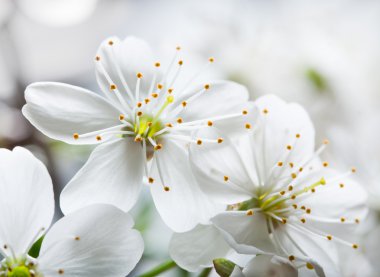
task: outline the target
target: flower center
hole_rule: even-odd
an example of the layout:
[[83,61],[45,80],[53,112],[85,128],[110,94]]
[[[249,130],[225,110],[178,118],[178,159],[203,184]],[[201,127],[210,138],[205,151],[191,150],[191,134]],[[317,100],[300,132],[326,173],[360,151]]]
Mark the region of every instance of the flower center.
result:
[[143,138],[148,138],[148,137],[152,138],[157,132],[163,129],[163,125],[162,124],[159,120],[155,120],[153,116],[149,115],[142,115],[137,122],[136,121],[133,128],[133,132],[134,132],[138,135]]
[[36,266],[34,262],[25,257],[19,258],[20,259],[15,259],[8,257],[2,261],[1,266],[0,276],[3,277],[34,277],[43,276],[38,273]]

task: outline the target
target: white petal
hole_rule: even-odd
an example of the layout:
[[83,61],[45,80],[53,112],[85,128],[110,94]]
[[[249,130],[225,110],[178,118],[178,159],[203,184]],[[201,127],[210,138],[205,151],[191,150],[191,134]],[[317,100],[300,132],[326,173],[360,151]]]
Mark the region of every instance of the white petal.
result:
[[87,162],[68,184],[61,193],[61,208],[64,214],[67,214],[90,204],[100,203],[111,204],[125,211],[131,209],[137,200],[142,186],[143,178],[143,160],[142,147],[130,138],[126,138],[102,144],[96,147]]
[[69,215],[64,217],[56,223],[47,234],[42,244],[39,259],[38,257],[39,268],[45,276],[62,276],[58,270],[63,270],[64,276],[77,277],[107,277],[126,276],[135,266],[142,256],[144,245],[142,238],[138,231],[131,229],[133,225],[133,220],[129,215],[110,205],[100,204],[89,206]]
[[[176,232],[183,232],[188,231],[195,227],[198,223],[207,223],[211,217],[224,207],[215,204],[202,192],[191,171],[186,150],[175,142],[167,139],[162,142],[163,148],[155,153],[155,158],[151,174],[155,180],[150,186],[153,199],[157,209],[165,223]],[[164,183],[161,183],[160,176],[157,165],[157,161],[161,167],[162,178]],[[165,191],[163,186],[169,187],[170,191]]]
[[273,262],[273,256],[269,255],[258,255],[251,260],[243,270],[244,276],[251,277],[268,277],[272,276],[285,277],[297,277],[298,273],[296,269],[292,266],[291,266],[289,262],[281,258],[278,262]]
[[248,92],[245,87],[234,82],[228,81],[216,81],[209,83],[210,87],[207,91],[202,92],[200,96],[191,101],[187,100],[198,92],[204,89],[204,84],[195,87],[181,95],[176,100],[177,103],[181,103],[184,101],[189,101],[188,105],[177,115],[180,117],[186,122],[197,120],[205,120],[206,123],[209,119],[232,114],[240,115],[237,117],[214,121],[214,126],[224,132],[229,133],[240,131],[245,131],[245,123],[249,123],[253,124],[252,117],[243,116],[242,111],[245,110],[250,110],[249,113],[252,112],[253,106],[251,102],[248,102]]
[[[235,147],[226,136],[222,143],[204,143],[201,145],[191,144],[190,149],[190,160],[194,174],[198,181],[202,190],[211,198],[218,202],[226,204],[235,204],[250,199],[255,193],[255,188],[246,169],[240,156]],[[199,130],[195,135],[197,138],[218,139],[221,135],[212,128],[208,128]]]
[[[259,213],[249,216],[244,211],[240,212],[229,211],[221,213],[216,216],[211,220],[215,225],[224,234],[226,239],[230,244],[238,253],[247,254],[260,254],[264,252],[269,252],[273,253],[274,250],[272,242],[269,236],[265,217]],[[246,251],[243,249],[249,249],[252,251]],[[250,247],[244,247],[246,246],[252,246]]]
[[[157,72],[156,83],[160,80],[160,73],[154,65],[155,61],[154,61],[152,52],[148,44],[143,40],[133,37],[128,37],[122,41],[116,37],[110,37],[102,42],[98,50],[97,55],[101,60],[96,61],[96,72],[99,85],[105,93],[110,93],[110,80],[114,83],[125,100],[130,102],[131,98],[127,96],[128,91],[125,86],[125,84],[129,87],[129,91],[135,96],[135,92],[137,80],[137,73],[142,73],[143,76],[140,81],[140,99],[144,99],[147,95],[154,77],[155,71]],[[116,103],[120,103],[114,95],[113,99]],[[105,77],[107,73],[109,78]],[[112,40],[112,46],[110,43]]]
[[169,248],[170,255],[172,258],[180,267],[192,272],[199,270],[198,269],[212,266],[214,258],[224,258],[231,247],[225,242],[224,238],[216,228],[212,225],[197,225],[193,230],[183,233],[174,233]]
[[38,129],[46,135],[52,138],[73,144],[94,144],[98,143],[95,135],[87,138],[80,138],[76,140],[72,137],[74,133],[82,134],[100,130],[114,126],[120,125],[119,116],[121,112],[115,107],[99,96],[87,90],[77,87],[60,83],[35,83],[27,87],[25,94],[27,104],[22,109],[24,116]]
[[0,229],[0,246],[7,245],[13,248],[14,252],[19,255],[25,253],[37,237],[38,235],[42,235],[41,228],[47,229],[50,225],[54,212],[54,201],[52,181],[45,166],[27,150],[21,147],[17,147],[12,151],[4,149],[0,149],[0,216],[1,220]]

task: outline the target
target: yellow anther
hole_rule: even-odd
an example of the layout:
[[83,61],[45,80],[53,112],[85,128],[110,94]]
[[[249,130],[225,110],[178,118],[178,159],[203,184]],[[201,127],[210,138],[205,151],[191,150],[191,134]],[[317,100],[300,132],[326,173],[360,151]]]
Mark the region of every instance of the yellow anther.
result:
[[296,195],[294,193],[291,197],[292,200],[296,199]]
[[344,217],[341,217],[340,220],[343,224],[346,220]]
[[292,146],[291,145],[287,145],[286,149],[287,147],[287,150],[291,150],[292,148]]
[[278,162],[277,164],[279,167],[283,166],[283,162]]
[[243,110],[242,113],[243,115],[247,115],[248,113],[248,111],[247,110]]
[[110,41],[109,39],[108,44],[112,46],[114,43],[111,39]]
[[329,163],[327,162],[323,162],[323,166],[326,167],[328,167]]
[[143,74],[139,72],[136,74],[137,78],[141,79],[143,76]]
[[312,270],[314,269],[314,266],[310,263],[306,263],[306,265],[307,269]]
[[296,135],[296,138],[300,138],[301,136],[298,132]]
[[166,123],[165,126],[170,127],[170,128],[174,126],[170,123]]
[[96,138],[97,141],[101,141],[102,139],[103,138],[99,135],[97,135]]
[[183,101],[182,104],[183,107],[186,107],[187,103],[186,101]]
[[111,84],[110,87],[111,90],[116,90],[116,88],[117,88],[115,84]]
[[331,241],[332,240],[332,236],[331,235],[327,235],[326,238]]
[[212,121],[208,121],[207,124],[208,126],[212,126],[213,124],[213,122]]
[[311,191],[313,193],[315,193],[316,189],[314,188],[312,188]]
[[302,211],[303,210],[306,210],[306,207],[305,206],[301,206]]
[[289,162],[289,165],[292,169],[294,166],[295,165],[291,162]]
[[291,185],[289,185],[288,190],[291,191],[293,190],[293,186]]
[[281,191],[280,194],[280,195],[284,196],[282,195],[285,195],[286,192],[285,191]]
[[291,176],[294,180],[297,176],[297,174],[296,173],[292,173]]
[[246,215],[251,216],[255,213],[251,210],[248,210],[246,213]]
[[143,112],[139,111],[137,112],[137,116],[140,116],[138,117],[142,116]]
[[154,150],[158,150],[162,149],[162,144],[157,144],[154,148]]
[[149,183],[154,183],[154,179],[151,177],[149,177],[148,180]]
[[352,167],[351,170],[352,173],[356,173],[356,168],[354,167]]
[[151,122],[147,122],[147,126],[150,127],[151,127],[153,123]]
[[202,144],[202,140],[198,139],[197,141],[197,145],[201,145]]
[[180,51],[181,49],[180,45],[179,47],[178,45],[176,48],[177,51]]
[[182,118],[178,118],[177,121],[177,123],[181,124],[183,122]]
[[75,140],[79,139],[79,134],[78,133],[75,133],[74,132],[73,137]]
[[305,218],[301,218],[300,220],[303,224],[304,222],[305,224],[306,220]]
[[158,85],[157,83],[157,87],[160,91],[163,87],[163,85],[159,83]]
[[214,61],[214,58],[212,57],[211,57],[207,60],[211,63],[215,62]]
[[229,179],[229,177],[228,176],[224,176],[224,181],[226,181],[226,183]]
[[174,89],[173,88],[169,88],[168,91],[169,95],[170,94],[172,93]]
[[178,63],[181,67],[183,64],[183,60],[179,60]]
[[297,209],[298,208],[297,204],[294,204],[292,205],[294,209]]
[[137,142],[141,142],[142,140],[143,139],[139,136],[135,137],[134,141]]
[[301,166],[299,169],[299,172],[302,172],[303,170],[303,168]]
[[247,123],[245,125],[246,130],[247,129],[251,129],[251,124]]
[[282,219],[282,223],[285,224],[287,223],[287,219],[283,218]]
[[340,188],[344,188],[344,184],[342,183],[339,184]]
[[356,225],[357,224],[361,223],[360,222],[360,221],[357,217],[355,220]]
[[59,269],[58,272],[61,276],[62,275],[64,274],[64,270],[63,269]]
[[263,112],[264,114],[268,114],[268,109],[264,109]]
[[168,192],[169,190],[170,192],[170,188],[168,186],[164,186],[164,191]]
[[353,244],[352,246],[354,249],[358,249],[358,245],[357,244]]
[[80,239],[79,235],[78,237],[77,235],[74,239],[77,241],[81,240]]
[[291,262],[295,260],[295,257],[292,255],[291,254],[288,258],[290,262],[291,260]]
[[137,102],[136,106],[139,108],[142,106],[142,102]]
[[306,213],[309,214],[311,213],[311,209],[309,207],[307,210],[306,208]]
[[218,138],[217,141],[219,144],[223,142],[224,141],[223,138]]
[[145,104],[147,104],[151,101],[150,100],[149,98],[145,98],[144,100]]
[[151,95],[153,98],[157,98],[158,96],[158,94],[156,93],[152,93]]
[[205,84],[204,87],[205,90],[207,90],[211,87],[210,86],[209,84]]
[[158,62],[156,62],[155,65],[155,67],[160,67],[160,63]]
[[95,59],[97,61],[101,60],[100,59],[100,56],[96,56]]
[[329,145],[329,140],[328,139],[324,139],[323,142],[323,144],[327,145],[328,143]]
[[125,118],[126,117],[122,114],[119,115],[119,120],[124,120]]

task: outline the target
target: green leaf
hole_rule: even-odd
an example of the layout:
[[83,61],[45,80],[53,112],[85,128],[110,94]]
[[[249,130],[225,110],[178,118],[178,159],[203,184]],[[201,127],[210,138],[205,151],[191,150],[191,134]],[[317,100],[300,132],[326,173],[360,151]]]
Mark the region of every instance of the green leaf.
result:
[[40,250],[42,242],[44,238],[44,235],[42,236],[33,244],[28,253],[28,255],[34,258],[37,258],[39,255]]

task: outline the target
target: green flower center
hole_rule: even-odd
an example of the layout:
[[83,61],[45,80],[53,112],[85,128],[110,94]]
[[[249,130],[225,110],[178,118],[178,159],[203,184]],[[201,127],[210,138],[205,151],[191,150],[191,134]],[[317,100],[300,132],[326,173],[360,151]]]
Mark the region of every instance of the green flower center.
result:
[[8,257],[1,262],[0,272],[0,277],[41,277],[42,275],[38,273],[37,268],[34,262],[30,261],[28,258],[24,257],[16,259],[15,259]]
[[152,138],[159,131],[163,129],[163,127],[162,123],[158,120],[156,120],[153,116],[149,115],[141,115],[143,116],[139,117],[139,121],[134,124],[134,132],[141,137],[146,138],[150,137]]
[[31,277],[31,275],[29,270],[30,269],[25,266],[20,266],[13,268],[12,271],[11,271],[7,273],[7,277]]

